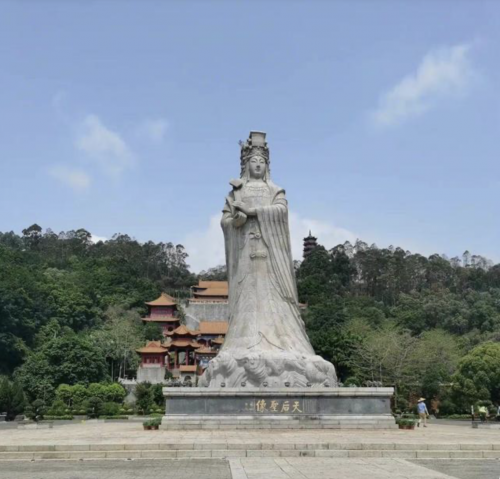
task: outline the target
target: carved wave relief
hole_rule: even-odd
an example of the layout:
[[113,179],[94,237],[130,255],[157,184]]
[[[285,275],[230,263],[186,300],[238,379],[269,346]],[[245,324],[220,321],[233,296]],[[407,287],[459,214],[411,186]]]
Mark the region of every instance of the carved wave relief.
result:
[[307,355],[288,352],[272,352],[264,351],[260,352],[236,351],[232,354],[228,351],[223,351],[209,363],[208,367],[198,384],[202,387],[254,387],[258,388],[265,387],[333,387],[337,385],[337,379],[334,366],[317,355]]

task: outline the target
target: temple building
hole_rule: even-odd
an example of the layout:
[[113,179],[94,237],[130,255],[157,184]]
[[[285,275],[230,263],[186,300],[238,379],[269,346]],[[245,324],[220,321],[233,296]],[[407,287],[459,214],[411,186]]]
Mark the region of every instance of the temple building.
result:
[[167,332],[165,340],[161,341],[150,341],[143,347],[136,350],[141,357],[141,362],[137,374],[137,382],[147,381],[153,383],[159,383],[164,382],[167,369],[174,378],[183,380],[189,375],[192,382],[194,376],[201,375],[211,359],[216,356],[224,341],[228,328],[228,322],[222,321],[220,322],[201,322],[199,330],[192,330],[183,325],[172,331]]
[[185,317],[186,325],[192,329],[198,329],[201,321],[213,322],[229,321],[228,296],[228,285],[227,281],[202,281],[200,280],[198,284],[191,287],[192,296],[187,302],[185,309]]
[[[148,306],[148,313],[143,319],[143,323],[154,322],[161,326],[164,339],[161,341],[150,341],[143,347],[136,350],[142,359],[137,372],[137,382],[147,381],[153,383],[164,383],[166,374],[182,381],[189,380],[194,383],[195,377],[201,375],[211,359],[215,357],[223,343],[228,329],[228,323],[226,317],[216,318],[221,306],[227,306],[227,282],[206,282],[200,281],[199,285],[192,288],[193,296],[189,301],[186,310],[186,324],[181,324],[178,305],[174,298],[164,293],[158,298],[153,301],[144,303]],[[207,308],[197,310],[207,312],[214,304],[217,309],[209,314],[210,320],[199,318],[189,318],[187,312],[190,300]]]
[[161,327],[164,337],[169,332],[173,331],[180,326],[180,321],[177,303],[175,299],[163,292],[158,298],[150,302],[146,302],[148,309],[148,313],[142,320],[144,323],[153,322],[157,324]]
[[165,365],[166,355],[168,351],[168,348],[164,346],[161,341],[150,341],[142,348],[135,350],[141,355],[141,362],[137,372],[137,382],[149,382],[155,384],[164,382],[165,374]]
[[195,300],[208,301],[228,301],[228,281],[204,281],[200,280],[198,285],[195,285],[191,287],[193,298],[191,298]]
[[208,366],[208,362],[216,356],[223,343],[228,330],[228,321],[201,321],[199,329],[199,335],[197,340],[201,345],[201,347],[195,351],[196,357],[196,361],[202,371]]
[[195,365],[195,351],[202,346],[196,339],[199,335],[199,331],[195,331],[188,329],[185,325],[181,325],[173,331],[167,333],[168,339],[164,344],[168,349],[168,360],[166,364],[167,368],[172,372],[178,369],[180,365],[189,366]]

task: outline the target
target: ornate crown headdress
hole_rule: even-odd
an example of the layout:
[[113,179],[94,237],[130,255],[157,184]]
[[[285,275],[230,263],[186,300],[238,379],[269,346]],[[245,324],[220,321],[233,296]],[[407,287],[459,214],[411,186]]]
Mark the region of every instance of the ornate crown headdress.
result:
[[269,150],[267,144],[265,140],[267,134],[263,132],[251,131],[248,139],[244,142],[240,141],[239,143],[241,148],[240,160],[241,168],[243,169],[250,158],[257,155],[262,156],[266,161],[269,166],[270,161]]

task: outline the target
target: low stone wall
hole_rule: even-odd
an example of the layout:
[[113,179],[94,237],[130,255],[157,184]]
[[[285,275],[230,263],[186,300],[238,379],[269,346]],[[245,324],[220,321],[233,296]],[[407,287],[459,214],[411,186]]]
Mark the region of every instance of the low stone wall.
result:
[[166,411],[162,426],[169,429],[244,428],[364,428],[368,429],[395,428],[396,424],[390,409],[390,399],[393,394],[393,388],[264,388],[260,389],[230,388],[164,388],[163,392],[166,399]]

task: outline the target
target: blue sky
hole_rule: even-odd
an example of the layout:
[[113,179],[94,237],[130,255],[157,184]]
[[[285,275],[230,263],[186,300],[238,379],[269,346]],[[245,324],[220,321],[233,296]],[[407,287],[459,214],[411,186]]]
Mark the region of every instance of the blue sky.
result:
[[500,224],[498,220],[500,181],[500,2],[477,1],[237,1],[0,1],[0,231],[19,231],[35,222],[56,232],[84,227],[98,237],[108,238],[120,231],[141,240],[170,241],[186,245],[194,270],[223,263],[223,246],[218,221],[229,181],[239,173],[239,139],[245,139],[251,129],[268,132],[274,182],[286,188],[291,210],[291,226],[295,257],[300,256],[300,241],[310,227],[326,247],[357,238],[382,246],[395,245],[425,254],[444,253],[451,257],[468,250],[500,262]]

